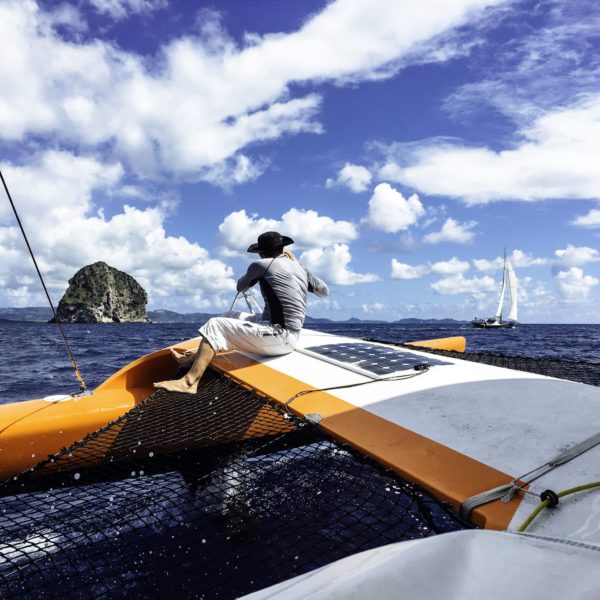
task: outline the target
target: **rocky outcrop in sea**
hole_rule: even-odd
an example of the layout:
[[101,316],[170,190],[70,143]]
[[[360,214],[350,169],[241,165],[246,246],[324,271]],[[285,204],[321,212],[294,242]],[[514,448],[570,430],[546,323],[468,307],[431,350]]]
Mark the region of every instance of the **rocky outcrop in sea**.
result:
[[60,322],[65,323],[99,323],[150,322],[146,313],[147,294],[141,285],[131,276],[110,266],[103,262],[98,262],[81,268],[69,281],[69,287],[60,301],[57,310],[57,315]]

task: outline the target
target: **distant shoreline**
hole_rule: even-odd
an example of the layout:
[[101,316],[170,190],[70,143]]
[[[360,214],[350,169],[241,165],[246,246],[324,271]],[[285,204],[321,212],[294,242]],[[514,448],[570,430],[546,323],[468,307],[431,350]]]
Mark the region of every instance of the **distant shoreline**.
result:
[[[335,320],[327,318],[314,318],[307,315],[305,324],[336,323],[349,325],[354,324],[391,324],[395,323],[406,324],[463,324],[471,322],[447,318],[439,319],[431,319],[409,318],[391,321],[370,319],[361,319],[354,317],[344,320]],[[53,317],[50,307],[26,307],[20,308],[12,307],[0,308],[0,322],[47,322]],[[196,323],[200,321],[205,321],[214,316],[219,316],[215,313],[183,313],[162,309],[148,311],[148,316],[152,323]]]
[[[364,325],[373,324],[427,325],[468,325],[472,321],[447,318],[436,319],[406,318],[392,321],[369,319],[361,319],[354,317],[344,320],[335,320],[327,318],[318,318],[307,316],[305,322],[306,326],[322,324]],[[12,307],[0,308],[0,323],[19,322],[30,322],[47,323],[52,317],[52,310],[48,307],[26,307],[20,308]],[[201,312],[187,313],[180,313],[164,309],[148,310],[148,316],[153,324],[181,323],[197,324],[217,315],[217,313],[205,313]],[[540,323],[519,323],[523,325],[590,325],[582,323],[552,323],[548,324]],[[118,325],[114,323],[108,325]]]

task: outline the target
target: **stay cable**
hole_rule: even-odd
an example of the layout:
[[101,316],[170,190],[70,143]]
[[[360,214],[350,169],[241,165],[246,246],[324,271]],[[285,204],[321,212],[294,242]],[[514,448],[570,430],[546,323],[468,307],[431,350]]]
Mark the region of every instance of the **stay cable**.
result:
[[0,178],[9,201],[24,239],[45,293],[52,311],[54,317],[54,321],[58,326],[71,363],[73,367],[80,387],[81,393],[86,393],[87,389],[72,352],[62,327],[60,323],[55,309],[38,265],[16,208],[4,178],[0,170]]

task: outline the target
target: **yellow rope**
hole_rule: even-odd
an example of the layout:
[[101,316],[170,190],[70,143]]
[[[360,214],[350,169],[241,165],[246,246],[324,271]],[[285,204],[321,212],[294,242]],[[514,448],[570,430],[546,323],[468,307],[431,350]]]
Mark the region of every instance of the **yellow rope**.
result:
[[[549,500],[545,500],[536,506],[536,507],[517,529],[518,532],[524,532],[532,522],[548,505],[550,501]],[[600,487],[600,481],[585,484],[564,490],[558,493],[557,496],[561,498],[571,494],[596,488]]]

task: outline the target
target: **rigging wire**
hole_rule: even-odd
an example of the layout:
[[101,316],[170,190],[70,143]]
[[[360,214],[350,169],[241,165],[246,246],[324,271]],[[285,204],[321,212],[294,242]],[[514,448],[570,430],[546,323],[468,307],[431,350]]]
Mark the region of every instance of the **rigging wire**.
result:
[[87,393],[87,388],[78,367],[62,327],[60,323],[54,306],[48,291],[26,234],[12,198],[4,178],[0,170],[0,177],[5,191],[8,198],[31,257],[54,316],[54,321],[58,326],[70,360],[75,372],[76,377],[78,381],[81,393]]

